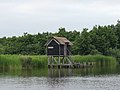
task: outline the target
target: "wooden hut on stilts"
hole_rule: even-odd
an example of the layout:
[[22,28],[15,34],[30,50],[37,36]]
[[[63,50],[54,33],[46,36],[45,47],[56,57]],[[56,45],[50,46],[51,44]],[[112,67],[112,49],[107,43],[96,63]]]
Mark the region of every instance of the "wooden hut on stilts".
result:
[[45,45],[46,47],[46,53],[48,57],[48,68],[49,68],[53,67],[52,68],[56,67],[60,68],[65,67],[69,67],[67,68],[72,67],[74,67],[74,63],[71,57],[70,58],[71,53],[70,49],[71,45],[73,45],[69,40],[64,37],[53,37],[49,40],[48,41]]

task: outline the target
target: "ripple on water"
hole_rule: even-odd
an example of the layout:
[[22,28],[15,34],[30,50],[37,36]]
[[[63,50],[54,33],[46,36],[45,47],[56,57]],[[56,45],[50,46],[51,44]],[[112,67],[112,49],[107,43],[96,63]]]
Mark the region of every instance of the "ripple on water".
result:
[[80,77],[67,77],[57,78],[41,77],[1,77],[0,80],[0,90],[119,90],[120,88],[120,75],[103,75],[99,76],[97,76],[93,77],[95,76],[90,77],[92,76]]

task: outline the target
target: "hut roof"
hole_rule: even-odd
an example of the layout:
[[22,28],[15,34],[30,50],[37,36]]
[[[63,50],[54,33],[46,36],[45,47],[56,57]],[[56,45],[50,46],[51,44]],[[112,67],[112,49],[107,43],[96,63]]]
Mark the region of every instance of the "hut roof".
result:
[[69,45],[73,45],[67,38],[63,37],[58,37],[54,36],[56,37],[51,37],[53,38],[49,40],[45,45],[46,46],[52,41],[50,40],[54,40],[54,39],[60,44],[65,45],[67,43]]
[[66,45],[64,44],[68,43],[68,45],[72,45],[72,44],[67,38],[63,37],[52,37],[55,39],[61,44]]

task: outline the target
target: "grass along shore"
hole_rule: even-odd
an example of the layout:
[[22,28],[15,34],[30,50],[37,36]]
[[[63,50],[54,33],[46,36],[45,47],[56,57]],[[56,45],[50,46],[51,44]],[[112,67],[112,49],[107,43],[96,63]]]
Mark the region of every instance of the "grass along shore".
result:
[[[0,55],[0,69],[11,69],[9,70],[16,69],[20,69],[25,68],[23,69],[38,68],[47,68],[47,56],[43,55]],[[88,55],[84,56],[76,55],[71,57],[73,58],[73,60],[77,63],[81,62],[79,63],[89,62],[93,62],[97,65],[106,65],[104,64],[111,65],[116,65],[116,59],[112,57],[108,56],[98,55]]]
[[84,56],[78,55],[76,55],[72,57],[75,62],[80,63],[78,62],[82,63],[86,62],[87,63],[92,62],[96,65],[95,66],[99,67],[97,66],[108,67],[106,66],[115,67],[117,65],[117,61],[116,58],[110,56],[98,55],[88,55]]
[[13,69],[20,69],[25,68],[23,69],[32,68],[43,68],[47,66],[47,56],[41,55],[43,56],[35,55],[36,56],[32,55],[0,55],[0,68]]

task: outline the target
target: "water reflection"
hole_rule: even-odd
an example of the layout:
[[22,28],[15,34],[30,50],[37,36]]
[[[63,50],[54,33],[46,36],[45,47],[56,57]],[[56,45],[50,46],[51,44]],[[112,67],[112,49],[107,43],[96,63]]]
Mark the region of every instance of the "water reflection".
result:
[[72,76],[73,69],[48,69],[48,76],[51,77],[61,77]]
[[57,77],[58,78],[63,77],[78,76],[91,76],[100,75],[115,74],[120,74],[120,66],[118,65],[114,66],[95,66],[90,68],[86,68],[72,69],[50,69],[46,68],[40,69],[39,68],[26,70],[0,70],[0,76],[12,76],[31,77],[35,76],[38,77],[48,77],[53,78]]
[[69,69],[47,69],[49,68],[38,69],[20,70],[0,70],[0,90],[37,90],[80,90],[78,89],[83,90],[119,90],[120,86],[119,84],[120,82],[120,66],[118,65],[116,66],[97,66],[90,68]]
[[52,77],[50,78],[55,77],[63,77],[78,76],[91,76],[100,75],[115,74],[119,74],[120,72],[120,66],[116,65],[118,66],[104,66],[100,67],[102,66],[97,66],[89,68],[85,68],[71,69],[48,69],[48,75],[47,73],[48,77]]

